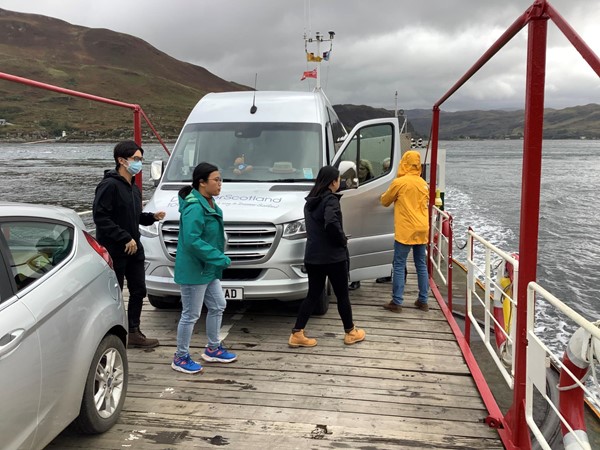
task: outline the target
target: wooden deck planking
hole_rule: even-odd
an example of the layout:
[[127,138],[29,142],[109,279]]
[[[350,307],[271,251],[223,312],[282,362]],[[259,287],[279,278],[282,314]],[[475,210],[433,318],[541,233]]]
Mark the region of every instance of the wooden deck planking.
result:
[[[367,340],[352,346],[343,345],[343,328],[334,302],[324,317],[312,316],[307,327],[307,334],[320,340],[317,348],[293,349],[286,346],[297,306],[275,302],[258,302],[229,306],[223,321],[223,334],[227,346],[239,355],[239,361],[228,365],[206,363],[204,375],[190,375],[174,372],[170,367],[175,345],[179,311],[156,310],[148,305],[143,310],[142,329],[147,335],[161,339],[161,346],[152,350],[129,349],[130,372],[128,396],[119,423],[108,432],[97,436],[79,436],[68,430],[55,439],[49,448],[140,449],[174,449],[226,447],[232,449],[300,449],[355,448],[382,449],[415,448],[503,448],[497,433],[481,422],[487,414],[448,325],[433,300],[430,312],[425,313],[414,308],[410,299],[416,297],[416,280],[411,274],[407,284],[405,308],[401,315],[386,311],[380,306],[389,301],[391,285],[363,281],[360,289],[351,292],[355,323],[367,331]],[[198,357],[205,343],[204,313],[192,339],[193,356]]]

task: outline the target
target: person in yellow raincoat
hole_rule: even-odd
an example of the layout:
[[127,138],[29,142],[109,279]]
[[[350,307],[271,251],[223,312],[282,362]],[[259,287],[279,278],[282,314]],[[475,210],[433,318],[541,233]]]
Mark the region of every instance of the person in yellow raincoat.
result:
[[402,308],[405,283],[404,272],[409,252],[412,248],[417,275],[419,294],[414,306],[424,311],[428,311],[428,277],[426,257],[426,247],[428,240],[429,228],[428,211],[429,191],[427,182],[421,177],[421,166],[420,155],[418,151],[410,150],[404,154],[399,165],[397,178],[393,180],[386,192],[382,194],[380,201],[383,206],[394,204],[394,232],[395,238],[394,247],[392,300],[383,306],[387,310],[394,312],[401,312]]

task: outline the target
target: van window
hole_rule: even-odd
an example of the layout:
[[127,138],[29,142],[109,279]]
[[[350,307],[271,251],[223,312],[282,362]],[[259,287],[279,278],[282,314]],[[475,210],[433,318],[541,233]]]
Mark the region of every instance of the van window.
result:
[[391,124],[388,123],[384,124],[379,124],[363,127],[357,132],[344,150],[343,156],[338,161],[340,162],[345,160],[354,162],[357,166],[359,183],[364,184],[389,172],[394,145],[393,138],[393,128]]
[[184,128],[167,166],[164,181],[171,182],[190,182],[194,168],[199,162],[206,161],[218,166],[222,176],[226,181],[269,182],[281,180],[290,181],[314,180],[322,164],[322,133],[320,124],[298,123],[203,123],[201,124],[189,124]]
[[331,125],[332,132],[333,136],[333,140],[335,145],[335,151],[337,152],[347,136],[347,132],[345,128],[336,113],[332,108],[328,107],[327,109]]

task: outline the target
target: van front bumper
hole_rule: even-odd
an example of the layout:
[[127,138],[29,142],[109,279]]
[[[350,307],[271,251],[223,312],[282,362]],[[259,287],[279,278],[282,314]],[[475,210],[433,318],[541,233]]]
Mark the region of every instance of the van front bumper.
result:
[[[243,300],[270,300],[274,299],[286,301],[300,300],[306,297],[308,290],[308,279],[304,277],[297,277],[291,278],[279,269],[269,268],[260,271],[260,276],[253,280],[222,280],[222,288],[243,288]],[[147,294],[161,297],[172,296],[180,296],[180,286],[174,282],[172,266],[153,266],[147,263],[146,280]],[[293,272],[292,268],[288,269]]]

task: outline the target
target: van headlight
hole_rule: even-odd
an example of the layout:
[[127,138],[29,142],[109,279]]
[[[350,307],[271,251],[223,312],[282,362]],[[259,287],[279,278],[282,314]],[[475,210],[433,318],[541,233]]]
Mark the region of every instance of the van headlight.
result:
[[284,224],[283,233],[282,237],[286,239],[298,239],[306,237],[306,228],[304,218],[296,221]]
[[158,221],[153,224],[148,226],[144,226],[140,225],[139,228],[140,234],[145,237],[150,238],[154,238],[158,237],[159,233],[158,228]]

